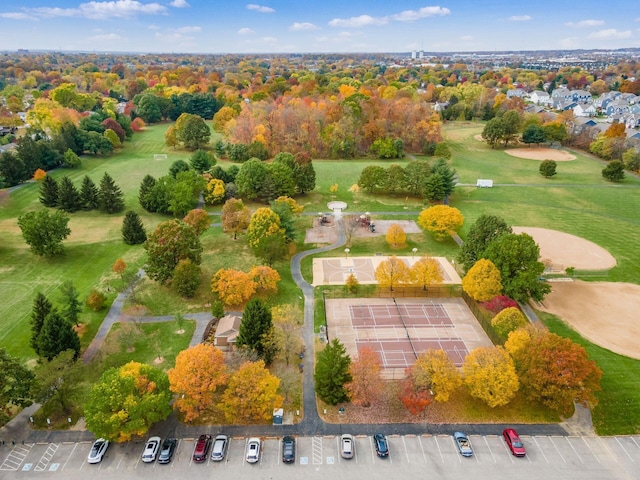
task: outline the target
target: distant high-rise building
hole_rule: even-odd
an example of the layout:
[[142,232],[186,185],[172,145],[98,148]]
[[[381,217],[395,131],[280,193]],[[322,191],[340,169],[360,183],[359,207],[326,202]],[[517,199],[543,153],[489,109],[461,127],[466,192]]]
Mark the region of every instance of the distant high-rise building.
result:
[[417,53],[414,49],[411,53],[411,57],[412,59],[416,59],[417,57]]

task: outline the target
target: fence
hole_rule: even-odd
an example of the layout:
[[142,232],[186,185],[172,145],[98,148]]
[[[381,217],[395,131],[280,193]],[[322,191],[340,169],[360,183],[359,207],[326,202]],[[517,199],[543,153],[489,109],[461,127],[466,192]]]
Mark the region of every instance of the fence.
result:
[[322,287],[322,294],[325,299],[359,298],[449,298],[460,297],[462,293],[462,289],[460,285],[452,285],[430,286],[426,290],[421,287],[395,287],[392,291],[387,288],[380,288],[374,285],[362,285],[351,291],[344,287],[337,287],[329,288],[326,286]]
[[481,310],[476,301],[471,298],[463,290],[461,296],[487,335],[494,345],[503,345],[504,341],[495,331],[491,323],[491,317],[485,312]]

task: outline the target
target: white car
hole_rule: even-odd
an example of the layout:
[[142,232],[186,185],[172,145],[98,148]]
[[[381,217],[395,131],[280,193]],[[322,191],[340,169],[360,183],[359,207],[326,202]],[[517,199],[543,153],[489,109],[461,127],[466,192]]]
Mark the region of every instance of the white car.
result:
[[341,454],[342,458],[349,459],[354,458],[355,448],[355,444],[353,436],[349,434],[343,434],[340,438],[340,442],[341,448],[340,446]]
[[246,461],[249,463],[256,463],[260,460],[261,440],[258,438],[254,437],[249,439],[247,444],[246,451]]
[[160,437],[155,436],[148,439],[145,445],[144,450],[142,454],[142,462],[149,463],[155,461],[157,455],[160,447],[161,441]]
[[102,438],[98,438],[93,444],[90,452],[87,458],[87,462],[91,464],[95,464],[101,462],[107,450],[109,445],[109,441]]

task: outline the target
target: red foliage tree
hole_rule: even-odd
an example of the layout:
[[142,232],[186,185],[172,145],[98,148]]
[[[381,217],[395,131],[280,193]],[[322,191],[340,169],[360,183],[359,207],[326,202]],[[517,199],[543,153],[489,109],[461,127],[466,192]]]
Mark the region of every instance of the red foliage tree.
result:
[[505,309],[513,307],[518,308],[517,302],[509,297],[504,295],[499,295],[486,302],[482,302],[482,306],[493,313],[496,314]]
[[417,415],[421,413],[425,413],[428,406],[432,400],[432,396],[428,389],[419,387],[415,384],[414,378],[410,373],[408,368],[408,374],[406,379],[402,383],[402,387],[399,393],[399,398],[412,415]]
[[120,124],[115,120],[111,118],[108,118],[101,122],[101,125],[106,129],[110,129],[114,131],[119,138],[120,142],[124,142],[126,135],[124,130]]

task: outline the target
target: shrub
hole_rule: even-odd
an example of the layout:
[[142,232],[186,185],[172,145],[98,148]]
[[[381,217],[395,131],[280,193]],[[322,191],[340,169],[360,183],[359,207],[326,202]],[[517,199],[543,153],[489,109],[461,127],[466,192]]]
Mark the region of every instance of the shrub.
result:
[[88,307],[95,311],[98,311],[104,308],[106,300],[106,296],[102,293],[94,289],[93,288],[87,299],[86,304]]
[[505,295],[499,295],[486,302],[482,302],[482,306],[493,313],[494,315],[507,308],[513,307],[517,308],[518,306],[517,302],[509,297]]
[[506,339],[510,332],[514,331],[526,325],[527,320],[519,309],[514,307],[510,307],[503,310],[494,317],[491,322],[492,327],[494,328],[496,332],[501,338]]

